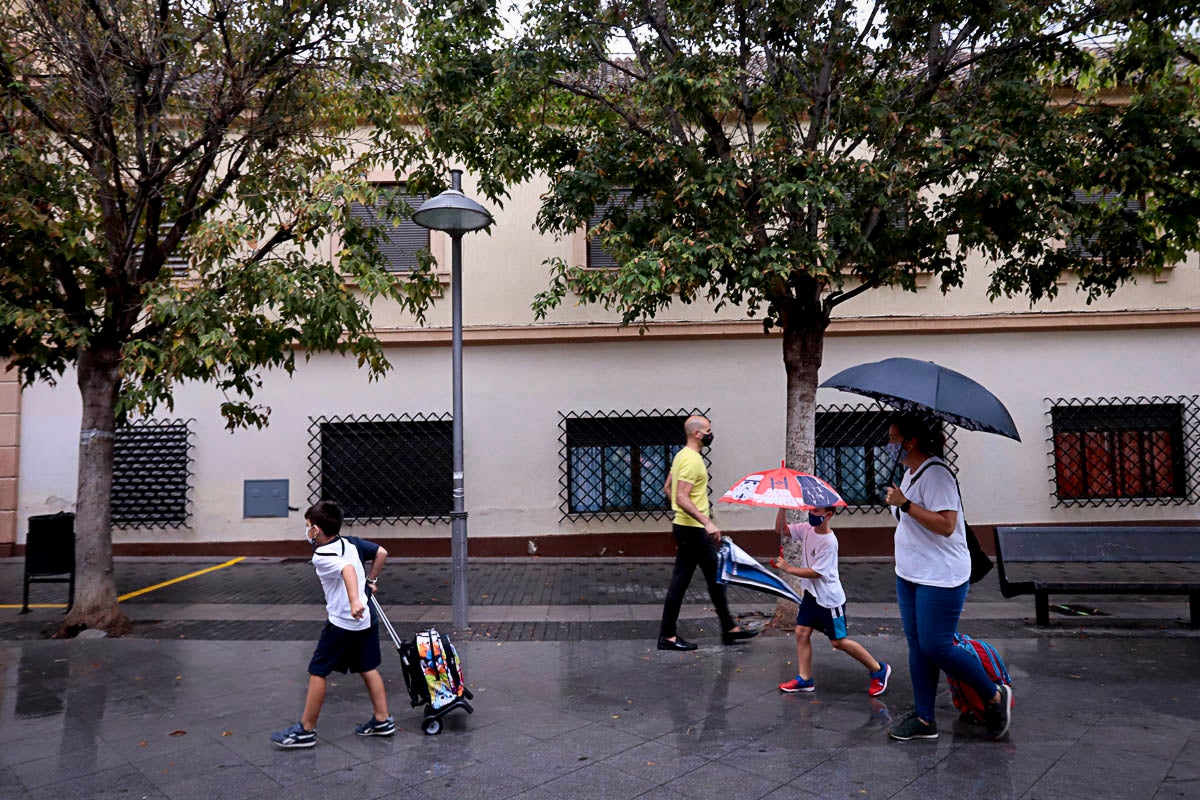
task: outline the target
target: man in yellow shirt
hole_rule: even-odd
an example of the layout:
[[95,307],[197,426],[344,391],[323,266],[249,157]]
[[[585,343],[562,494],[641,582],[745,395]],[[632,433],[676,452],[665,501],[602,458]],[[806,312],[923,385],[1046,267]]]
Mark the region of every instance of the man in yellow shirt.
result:
[[729,612],[724,586],[717,582],[717,562],[716,547],[721,539],[721,532],[709,517],[708,473],[700,451],[713,441],[711,422],[703,416],[690,416],[685,422],[686,444],[675,456],[663,491],[670,497],[675,514],[673,532],[678,547],[672,577],[665,602],[657,647],[661,650],[693,651],[699,646],[678,636],[676,626],[683,600],[696,566],[700,566],[707,582],[708,590],[721,625],[723,643],[728,645],[754,637],[758,631],[744,631]]

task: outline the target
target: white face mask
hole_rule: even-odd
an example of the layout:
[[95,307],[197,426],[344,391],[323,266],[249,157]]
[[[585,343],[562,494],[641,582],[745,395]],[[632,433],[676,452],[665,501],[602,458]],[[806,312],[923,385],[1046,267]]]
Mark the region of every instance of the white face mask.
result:
[[316,527],[310,524],[306,525],[305,534],[306,541],[313,547],[317,546],[316,537]]

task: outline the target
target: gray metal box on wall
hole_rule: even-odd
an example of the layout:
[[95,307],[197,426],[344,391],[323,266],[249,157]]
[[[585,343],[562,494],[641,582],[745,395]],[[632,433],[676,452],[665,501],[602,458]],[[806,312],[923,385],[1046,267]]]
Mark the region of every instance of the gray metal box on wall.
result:
[[268,479],[264,480],[244,480],[244,499],[243,518],[280,517],[287,517],[288,509],[289,480],[285,479]]

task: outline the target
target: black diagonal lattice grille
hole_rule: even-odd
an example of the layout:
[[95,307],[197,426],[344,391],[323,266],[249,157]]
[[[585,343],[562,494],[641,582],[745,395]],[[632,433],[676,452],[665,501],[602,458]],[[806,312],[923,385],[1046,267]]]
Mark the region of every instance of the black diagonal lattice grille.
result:
[[[887,454],[888,421],[896,412],[876,404],[818,406],[815,423],[815,470],[817,475],[831,484],[848,504],[847,513],[881,511],[887,508],[884,498],[888,485],[899,484],[904,468]],[[930,415],[927,420],[933,425],[940,425],[946,437],[945,461],[954,463],[957,441],[954,436],[955,427]]]
[[191,420],[166,420],[162,421],[143,421],[119,428],[115,434],[112,497],[112,526],[122,528],[175,528],[188,525],[190,516],[191,466]]
[[[673,457],[686,443],[684,423],[688,416],[707,412],[694,410],[583,412],[560,413],[560,438],[562,462],[561,493],[562,519],[624,518],[637,519],[664,518],[672,514],[670,503],[663,490]],[[706,464],[711,464],[706,447],[702,454]]]
[[1113,506],[1196,503],[1198,496],[1196,465],[1200,460],[1200,397],[1049,399],[1050,451],[1053,467],[1051,479],[1056,505]]
[[449,414],[435,415],[416,414],[399,416],[320,417],[310,420],[310,501],[333,500],[340,504],[349,524],[378,524],[388,522],[415,522],[448,521],[452,506],[452,418]]

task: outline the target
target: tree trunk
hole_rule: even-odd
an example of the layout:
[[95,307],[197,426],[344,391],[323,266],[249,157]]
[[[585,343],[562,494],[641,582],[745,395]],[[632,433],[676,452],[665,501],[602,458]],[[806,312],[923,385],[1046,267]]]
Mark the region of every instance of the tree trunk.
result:
[[83,404],[81,427],[75,528],[76,564],[76,588],[74,605],[67,616],[60,635],[71,636],[86,628],[102,629],[111,635],[121,635],[129,630],[129,622],[119,608],[113,569],[111,521],[111,500],[115,432],[115,410],[120,384],[119,349],[114,347],[82,346],[77,361],[77,376]]
[[[824,327],[823,320],[790,316],[784,319],[783,334],[783,357],[787,379],[787,394],[785,448],[786,465],[792,469],[808,473],[814,473],[815,457],[815,403],[819,369],[823,358]],[[797,609],[795,603],[780,599],[769,626],[781,629],[789,629],[794,626]],[[798,548],[788,539],[783,539],[784,557],[793,564],[799,563],[801,555]],[[799,591],[799,579],[784,574],[783,578]],[[789,523],[801,517],[796,512],[788,512]]]

